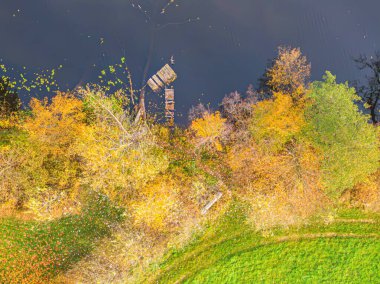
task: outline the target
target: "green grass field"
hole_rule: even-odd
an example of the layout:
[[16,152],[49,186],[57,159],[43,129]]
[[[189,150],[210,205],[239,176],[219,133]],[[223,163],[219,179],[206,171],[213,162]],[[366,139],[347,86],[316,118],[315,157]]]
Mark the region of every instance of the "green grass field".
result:
[[253,231],[245,224],[243,215],[235,210],[221,219],[217,228],[210,227],[191,244],[180,251],[172,251],[162,263],[152,267],[150,272],[140,279],[141,283],[380,283],[380,220],[378,215],[366,214],[356,211],[341,212],[335,221],[327,224],[321,221],[315,220],[309,225],[298,228],[292,228],[285,230],[274,230],[270,236],[265,237]]

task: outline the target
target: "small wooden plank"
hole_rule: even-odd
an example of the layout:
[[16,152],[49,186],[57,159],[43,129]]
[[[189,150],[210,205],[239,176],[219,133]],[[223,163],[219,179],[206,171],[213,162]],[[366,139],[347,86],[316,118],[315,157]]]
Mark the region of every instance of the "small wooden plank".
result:
[[151,89],[155,92],[159,92],[160,90],[160,88],[152,78],[150,79],[149,79],[147,83]]
[[212,200],[201,210],[201,214],[204,215],[208,212],[211,207],[221,198],[223,194],[220,192],[218,192],[213,200]]
[[157,75],[153,75],[152,78],[160,88],[163,88],[164,86],[164,81],[163,83]]

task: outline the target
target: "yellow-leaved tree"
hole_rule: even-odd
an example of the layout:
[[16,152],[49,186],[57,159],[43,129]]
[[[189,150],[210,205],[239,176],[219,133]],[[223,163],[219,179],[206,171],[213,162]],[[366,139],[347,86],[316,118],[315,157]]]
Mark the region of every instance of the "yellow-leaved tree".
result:
[[128,106],[122,94],[117,93],[108,95],[99,87],[82,89],[79,91],[85,102],[86,108],[92,120],[83,140],[81,149],[82,155],[86,163],[86,170],[83,176],[83,183],[87,185],[93,190],[107,196],[113,201],[121,205],[125,205],[138,194],[138,193],[146,184],[155,179],[158,174],[165,171],[168,166],[168,160],[165,154],[158,144],[155,136],[152,132],[149,125],[144,123],[136,125],[133,121],[133,117],[128,111]]
[[268,149],[272,151],[281,150],[283,146],[298,134],[305,125],[304,110],[304,102],[299,102],[295,103],[290,96],[280,93],[276,93],[273,99],[263,101],[258,103],[254,108],[252,120],[250,125],[250,129],[252,136],[262,149]]
[[300,222],[322,208],[321,204],[325,199],[321,190],[320,171],[320,156],[310,143],[302,138],[302,131],[306,125],[305,120],[305,100],[294,100],[289,94],[275,93],[274,98],[262,101],[253,106],[253,112],[249,127],[251,139],[235,143],[230,146],[226,159],[232,171],[232,182],[239,196],[250,205],[249,219],[259,230],[279,225],[288,225]]
[[184,217],[190,213],[186,211],[186,206],[182,197],[181,199],[182,186],[174,181],[171,176],[165,175],[167,176],[161,176],[148,184],[139,193],[139,198],[135,201],[131,202],[132,213],[136,226],[143,227],[156,231],[165,231],[167,232],[174,229],[179,226]]
[[[79,144],[86,130],[85,118],[82,102],[71,94],[59,93],[50,102],[46,99],[42,100],[34,99],[30,102],[31,115],[27,117],[21,127],[22,133],[11,142],[6,152],[3,151],[2,155],[8,162],[8,168],[2,170],[8,175],[3,179],[8,181],[8,187],[12,189],[13,194],[7,197],[14,200],[19,207],[25,206],[38,215],[45,216],[60,215],[65,212],[70,212],[79,208],[78,198],[81,174],[83,170],[83,165],[80,157]],[[17,179],[12,183],[12,177]]]
[[306,57],[302,55],[300,48],[293,48],[281,46],[278,50],[278,56],[274,61],[272,66],[268,70],[266,75],[267,79],[266,84],[275,92],[281,92],[287,94],[289,94],[295,98],[297,98],[303,93],[296,90],[301,88],[305,89],[309,80],[311,72],[311,66],[308,62]]
[[207,112],[202,116],[204,117],[193,120],[190,127],[190,130],[193,131],[195,137],[196,143],[199,146],[212,147],[219,151],[223,149],[221,142],[224,135],[227,129],[226,124],[226,119],[222,118],[219,112],[211,113]]
[[32,175],[36,183],[31,192],[31,198],[28,202],[27,206],[39,212],[47,212],[52,211],[54,207],[65,207],[65,211],[80,206],[77,202],[80,189],[80,180],[83,168],[79,146],[87,130],[87,126],[85,122],[85,115],[82,101],[71,94],[59,93],[49,103],[47,99],[42,100],[32,99],[30,104],[32,115],[29,119],[27,119],[23,126],[28,135],[28,152],[34,156],[28,161],[32,167],[28,169],[28,175]]

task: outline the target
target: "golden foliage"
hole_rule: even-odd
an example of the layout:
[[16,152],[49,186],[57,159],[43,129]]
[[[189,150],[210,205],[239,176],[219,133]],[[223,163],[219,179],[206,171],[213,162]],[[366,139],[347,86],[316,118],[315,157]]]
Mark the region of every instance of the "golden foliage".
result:
[[34,98],[32,99],[30,104],[32,115],[23,125],[23,127],[27,132],[32,140],[40,142],[42,147],[48,147],[50,152],[55,155],[65,155],[75,153],[75,147],[78,142],[86,131],[85,118],[85,114],[83,111],[83,102],[69,94],[59,93],[51,99],[53,100],[49,105],[47,98],[41,101]]
[[221,139],[226,129],[226,124],[225,126],[226,119],[222,118],[219,112],[213,113],[205,113],[203,117],[194,120],[191,124],[190,128],[195,134],[196,139],[198,145],[206,145],[214,147],[219,151],[222,151]]
[[380,169],[376,173],[367,178],[367,180],[357,185],[351,190],[347,192],[349,199],[350,204],[355,207],[364,208],[364,209],[379,212],[380,210]]
[[19,203],[22,198],[22,191],[20,187],[27,181],[23,175],[18,171],[15,170],[18,164],[23,162],[20,156],[12,151],[9,146],[0,147],[0,204],[3,210],[11,210],[16,208],[20,205]]
[[16,113],[11,113],[10,115],[4,116],[0,115],[0,130],[5,129],[9,129],[16,128],[20,126],[20,114],[15,112]]
[[93,122],[86,132],[83,139],[80,149],[83,157],[86,162],[86,170],[83,174],[83,183],[87,184],[94,190],[106,194],[109,198],[115,202],[125,205],[127,201],[160,173],[166,170],[168,166],[168,161],[166,155],[158,145],[155,137],[148,125],[142,125],[134,124],[129,114],[123,110],[122,103],[124,103],[114,96],[107,97],[102,90],[94,89],[85,89],[80,92],[86,101],[88,107],[92,109]]
[[140,193],[141,196],[137,202],[133,202],[131,205],[134,219],[137,226],[145,226],[155,231],[170,230],[171,227],[176,226],[180,221],[181,212],[186,211],[180,197],[180,187],[169,177],[158,177],[155,181],[154,181],[146,186]]
[[227,161],[232,170],[232,179],[233,183],[236,188],[238,196],[244,200],[251,206],[250,221],[256,228],[261,230],[275,226],[295,224],[303,221],[311,216],[324,207],[323,203],[327,200],[324,196],[321,183],[320,166],[320,159],[318,153],[312,148],[306,144],[292,144],[288,149],[278,153],[273,153],[266,151],[261,151],[259,146],[255,144],[251,144],[250,146],[233,148],[227,157]]
[[273,66],[268,70],[267,74],[268,80],[269,78],[268,84],[274,92],[282,92],[286,94],[290,94],[296,98],[297,98],[300,93],[295,92],[297,89],[306,87],[307,80],[309,79],[311,70],[311,66],[308,62],[305,56],[303,56],[299,48],[279,47],[278,56],[275,60]]
[[262,146],[272,150],[278,150],[282,148],[285,143],[289,142],[292,138],[298,134],[305,125],[304,110],[304,103],[296,103],[288,96],[281,93],[276,93],[273,100],[268,100],[257,103],[254,107],[254,112],[250,129],[255,141]]
[[[327,159],[325,154],[335,147],[339,157],[354,157],[356,152],[341,152],[342,146],[336,142],[337,132],[351,146],[351,139],[341,119],[348,116],[335,112],[331,115],[332,102],[337,102],[340,111],[349,109],[347,101],[334,99],[338,89],[325,89],[327,99],[322,101],[320,108],[311,108],[305,95],[308,91],[307,81],[310,75],[310,65],[299,49],[281,47],[273,66],[268,72],[268,84],[274,92],[273,98],[258,102],[254,95],[245,99],[235,92],[224,100],[224,119],[219,112],[211,113],[202,107],[187,130],[177,129],[173,132],[159,124],[136,123],[130,103],[134,101],[134,93],[120,90],[108,95],[117,84],[111,84],[105,88],[94,86],[78,90],[81,99],[70,94],[58,93],[51,101],[31,99],[31,116],[22,119],[16,115],[0,120],[0,128],[18,128],[20,134],[9,143],[0,144],[0,204],[5,208],[27,207],[37,214],[57,217],[67,213],[77,213],[81,208],[81,195],[94,192],[115,204],[126,208],[125,220],[91,257],[83,260],[68,275],[79,282],[110,282],[121,279],[129,279],[129,270],[141,271],[166,252],[169,246],[179,247],[190,240],[195,230],[206,222],[210,223],[227,210],[232,199],[241,201],[249,205],[248,220],[258,230],[301,223],[330,204],[325,192],[323,164]],[[355,206],[378,210],[380,206],[380,174],[378,172],[350,191],[350,202]],[[222,198],[203,216],[200,211],[218,193],[223,193]],[[305,116],[305,108],[316,114],[314,135],[305,135],[313,115]],[[319,132],[321,141],[327,140],[325,147],[318,147],[313,142]],[[366,121],[354,108],[353,113],[360,115],[361,129],[365,129]],[[314,103],[323,97],[323,92],[317,92],[313,98]],[[360,159],[366,159],[365,148],[360,147]],[[339,159],[331,169],[342,167]],[[342,178],[348,181],[353,174],[348,174]],[[367,134],[374,146],[371,130]],[[350,132],[357,133],[356,123]],[[110,68],[110,73],[115,74],[115,69]],[[350,166],[353,161],[345,160]],[[42,276],[36,271],[36,277]]]
[[321,191],[305,191],[299,188],[296,188],[292,191],[288,192],[282,191],[274,192],[267,194],[257,193],[253,195],[249,201],[251,206],[248,215],[248,222],[255,227],[256,230],[263,231],[267,231],[277,227],[288,227],[292,225],[299,225],[304,223],[311,217],[321,212],[329,207],[329,201]]
[[227,162],[233,172],[234,183],[243,186],[243,193],[248,195],[250,190],[261,192],[270,192],[280,190],[286,191],[296,187],[308,188],[312,187],[319,188],[321,187],[319,176],[320,159],[318,153],[312,148],[306,144],[293,144],[292,147],[279,153],[273,153],[265,151],[261,151],[259,146],[254,144],[244,146],[235,147],[230,150],[227,157]]
[[68,94],[59,93],[50,104],[46,99],[42,101],[35,99],[31,101],[31,114],[20,127],[25,134],[17,136],[2,152],[0,157],[4,162],[0,167],[0,171],[3,176],[1,190],[8,189],[9,193],[3,202],[12,202],[21,206],[25,205],[37,214],[50,216],[54,211],[67,212],[74,208],[78,201],[77,198],[79,193],[80,175],[82,168],[79,157],[78,146],[83,137],[86,127],[84,120],[85,116],[82,110],[82,101]]
[[251,206],[250,221],[259,230],[281,225],[288,225],[300,222],[306,219],[323,207],[321,202],[323,198],[320,168],[321,162],[319,152],[302,139],[301,133],[306,124],[304,113],[305,100],[294,101],[291,96],[276,92],[272,100],[267,100],[257,103],[254,107],[250,126],[251,140],[245,141],[235,141],[228,151],[226,161],[232,171],[232,182],[239,196]]

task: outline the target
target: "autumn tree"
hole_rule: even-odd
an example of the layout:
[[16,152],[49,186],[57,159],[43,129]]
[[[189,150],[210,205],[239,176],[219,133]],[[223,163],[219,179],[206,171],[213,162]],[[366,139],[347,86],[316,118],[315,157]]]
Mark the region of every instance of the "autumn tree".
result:
[[42,100],[32,99],[30,104],[31,114],[19,127],[22,131],[22,135],[15,136],[6,149],[2,151],[0,159],[6,162],[0,165],[0,171],[4,182],[0,187],[4,186],[3,190],[12,189],[7,195],[7,202],[13,201],[20,206],[25,206],[38,214],[48,216],[56,210],[56,214],[70,207],[74,210],[78,209],[78,197],[80,186],[80,179],[83,167],[79,145],[83,140],[83,135],[86,131],[85,115],[82,101],[69,94],[59,93],[50,101],[46,98]]
[[222,101],[221,108],[221,112],[223,116],[227,118],[228,122],[237,126],[238,127],[242,127],[244,122],[252,115],[253,111],[253,107],[259,100],[259,96],[255,90],[254,90],[252,85],[250,85],[247,90],[245,96],[236,91],[229,94],[224,97]]
[[221,142],[227,130],[226,123],[225,125],[226,119],[222,118],[219,111],[214,113],[205,113],[203,117],[193,120],[191,124],[190,129],[194,134],[196,142],[198,146],[214,147],[218,150],[222,150],[222,146]]
[[300,48],[294,48],[282,46],[278,48],[278,56],[271,63],[264,76],[260,80],[260,84],[261,90],[267,91],[280,92],[284,94],[288,94],[292,96],[296,99],[303,93],[296,89],[300,89],[306,89],[310,78],[311,66],[306,57],[301,52]]
[[376,124],[379,123],[380,115],[380,51],[373,56],[369,57],[363,55],[356,59],[355,60],[360,70],[366,70],[370,72],[370,74],[367,78],[367,84],[359,87],[359,94],[362,98],[364,102],[366,107],[369,109],[372,123]]
[[296,223],[310,216],[322,208],[321,203],[323,199],[320,170],[320,153],[301,135],[306,125],[305,114],[306,103],[302,100],[296,102],[289,94],[275,93],[271,99],[263,100],[252,106],[252,115],[249,122],[250,139],[240,140],[236,139],[229,146],[226,160],[232,172],[232,185],[238,191],[238,196],[247,202],[251,207],[248,219],[259,229],[279,225],[287,225]]
[[349,191],[344,195],[342,199],[350,202],[350,204],[356,207],[368,209],[375,212],[380,212],[380,169],[365,180],[361,183],[357,184],[353,189]]
[[180,221],[186,219],[185,215],[191,213],[186,211],[186,204],[185,191],[183,185],[179,184],[178,180],[174,180],[171,176],[167,175],[165,176],[160,176],[146,185],[139,193],[139,198],[131,201],[129,206],[131,209],[135,223],[139,227],[144,227],[154,231],[162,232],[169,231],[180,225]]
[[107,94],[104,89],[98,86],[87,87],[78,90],[91,117],[91,122],[84,136],[80,149],[87,169],[83,174],[82,183],[89,186],[93,190],[104,195],[117,204],[125,206],[131,198],[148,183],[156,178],[159,173],[166,170],[168,163],[167,157],[157,143],[156,138],[152,133],[149,125],[133,124],[133,114],[126,112],[128,101],[122,93]]
[[356,104],[360,99],[357,95],[354,88],[350,88],[347,83],[343,84],[336,83],[336,77],[327,71],[322,82],[313,82],[309,96],[312,102],[307,111],[307,115],[308,127],[307,136],[312,142],[314,146],[320,149],[323,155],[323,180],[326,191],[333,196],[338,196],[346,189],[352,188],[356,184],[363,181],[366,177],[378,169],[380,156],[379,147],[379,142],[375,128],[368,123],[368,117],[362,114],[359,110]]
[[250,130],[255,141],[264,149],[266,148],[272,151],[275,151],[283,149],[284,145],[292,140],[295,136],[299,134],[301,130],[305,125],[304,110],[304,103],[295,103],[290,96],[279,93],[275,93],[273,99],[266,100],[258,103],[254,108],[251,123]]

